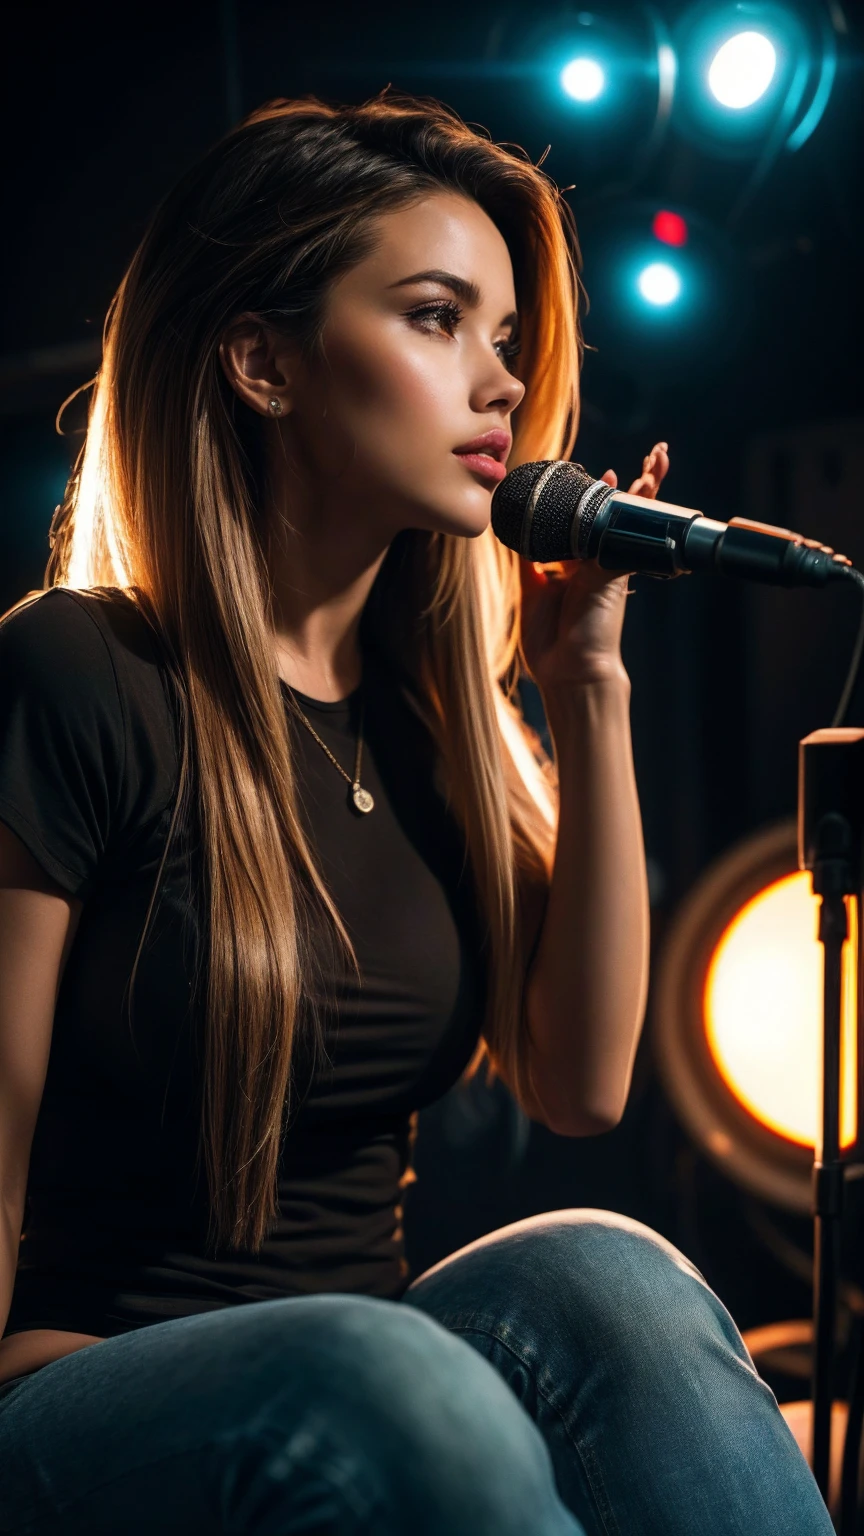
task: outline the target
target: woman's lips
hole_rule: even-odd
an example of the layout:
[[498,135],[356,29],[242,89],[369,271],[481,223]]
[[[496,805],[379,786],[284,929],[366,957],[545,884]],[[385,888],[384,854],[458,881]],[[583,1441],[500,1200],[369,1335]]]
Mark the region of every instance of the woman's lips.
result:
[[506,465],[486,454],[478,452],[457,452],[456,456],[471,470],[488,480],[498,483],[505,477],[507,472]]

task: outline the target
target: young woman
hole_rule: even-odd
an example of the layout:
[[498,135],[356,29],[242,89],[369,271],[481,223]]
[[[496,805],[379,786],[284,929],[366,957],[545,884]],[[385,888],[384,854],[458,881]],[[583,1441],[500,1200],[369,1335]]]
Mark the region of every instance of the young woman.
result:
[[[728,1314],[690,1262],[653,1231],[603,1211],[561,1210],[496,1231],[408,1283],[400,1223],[417,1113],[485,1059],[529,1115],[563,1135],[593,1135],[620,1119],[645,1003],[648,912],[620,639],[627,580],[584,565],[538,571],[498,544],[490,530],[490,495],[506,464],[570,455],[578,420],[578,247],[568,206],[539,167],[476,133],[440,103],[386,94],[358,108],[280,101],[255,113],[184,178],[159,209],[112,303],[85,448],[54,526],[45,586],[3,616],[0,643],[0,1531],[36,1533],[483,1533],[800,1536],[832,1530],[812,1477]],[[513,686],[523,665],[540,685],[554,743],[554,766],[522,721]],[[669,464],[658,443],[634,489],[653,496]]]

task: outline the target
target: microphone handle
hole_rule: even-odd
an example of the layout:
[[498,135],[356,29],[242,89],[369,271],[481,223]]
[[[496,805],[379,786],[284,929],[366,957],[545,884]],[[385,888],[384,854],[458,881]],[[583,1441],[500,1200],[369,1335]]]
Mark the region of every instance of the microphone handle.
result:
[[738,518],[726,523],[704,517],[698,511],[632,495],[595,482],[581,499],[571,532],[571,558],[596,558],[603,569],[639,572],[665,580],[700,569],[713,568],[726,575],[778,586],[820,586],[847,573],[851,562],[826,547],[804,539],[791,531]]

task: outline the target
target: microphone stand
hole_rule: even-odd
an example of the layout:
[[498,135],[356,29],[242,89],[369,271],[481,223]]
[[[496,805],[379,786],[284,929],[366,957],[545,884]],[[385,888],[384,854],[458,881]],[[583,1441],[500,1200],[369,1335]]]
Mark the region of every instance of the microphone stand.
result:
[[[862,854],[864,827],[861,786],[864,781],[864,729],[830,728],[813,732],[799,743],[798,865],[811,871],[814,894],[820,897],[818,937],[824,952],[824,977],[821,1102],[813,1169],[814,1264],[813,1331],[813,1473],[823,1498],[828,1505],[837,1299],[840,1276],[840,1241],[846,1175],[863,1173],[862,1104],[859,1090],[856,1146],[843,1153],[840,1126],[843,992],[842,950],[849,935],[848,908],[854,903],[858,919],[857,992],[858,1091],[861,1083],[864,1054],[864,1009],[862,1005]],[[844,1452],[840,1536],[854,1536],[857,1524],[861,1418],[860,1401],[864,1387],[864,1342],[857,1352]]]

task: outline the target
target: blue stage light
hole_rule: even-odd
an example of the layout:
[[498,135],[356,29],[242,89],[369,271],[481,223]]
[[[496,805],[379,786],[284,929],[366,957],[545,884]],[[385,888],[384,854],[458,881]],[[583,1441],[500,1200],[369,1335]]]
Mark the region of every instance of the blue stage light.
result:
[[591,306],[586,321],[586,337],[597,352],[588,351],[589,399],[593,388],[590,379],[613,381],[616,372],[641,381],[650,393],[670,381],[697,383],[734,354],[752,316],[752,272],[740,249],[723,231],[685,204],[662,210],[678,234],[686,226],[687,241],[675,247],[659,242],[653,227],[658,211],[656,201],[626,198],[599,204],[580,218],[580,236]]
[[708,85],[715,99],[722,105],[735,110],[745,109],[751,106],[765,94],[774,76],[777,62],[776,50],[769,38],[760,32],[751,30],[737,33],[725,41],[714,54],[708,72]]
[[594,58],[587,57],[577,57],[568,62],[561,72],[561,83],[564,90],[572,99],[582,103],[592,102],[603,92],[606,82],[605,72]]
[[680,296],[682,287],[681,279],[677,270],[666,262],[652,262],[640,271],[637,278],[637,286],[640,294],[645,301],[655,307],[665,307],[676,302]]
[[794,151],[809,139],[826,110],[835,77],[838,50],[834,14],[812,3],[798,5],[791,0],[696,0],[692,8],[683,10],[670,36],[679,63],[675,111],[677,127],[707,151],[730,157],[757,158],[761,180],[784,147]]

